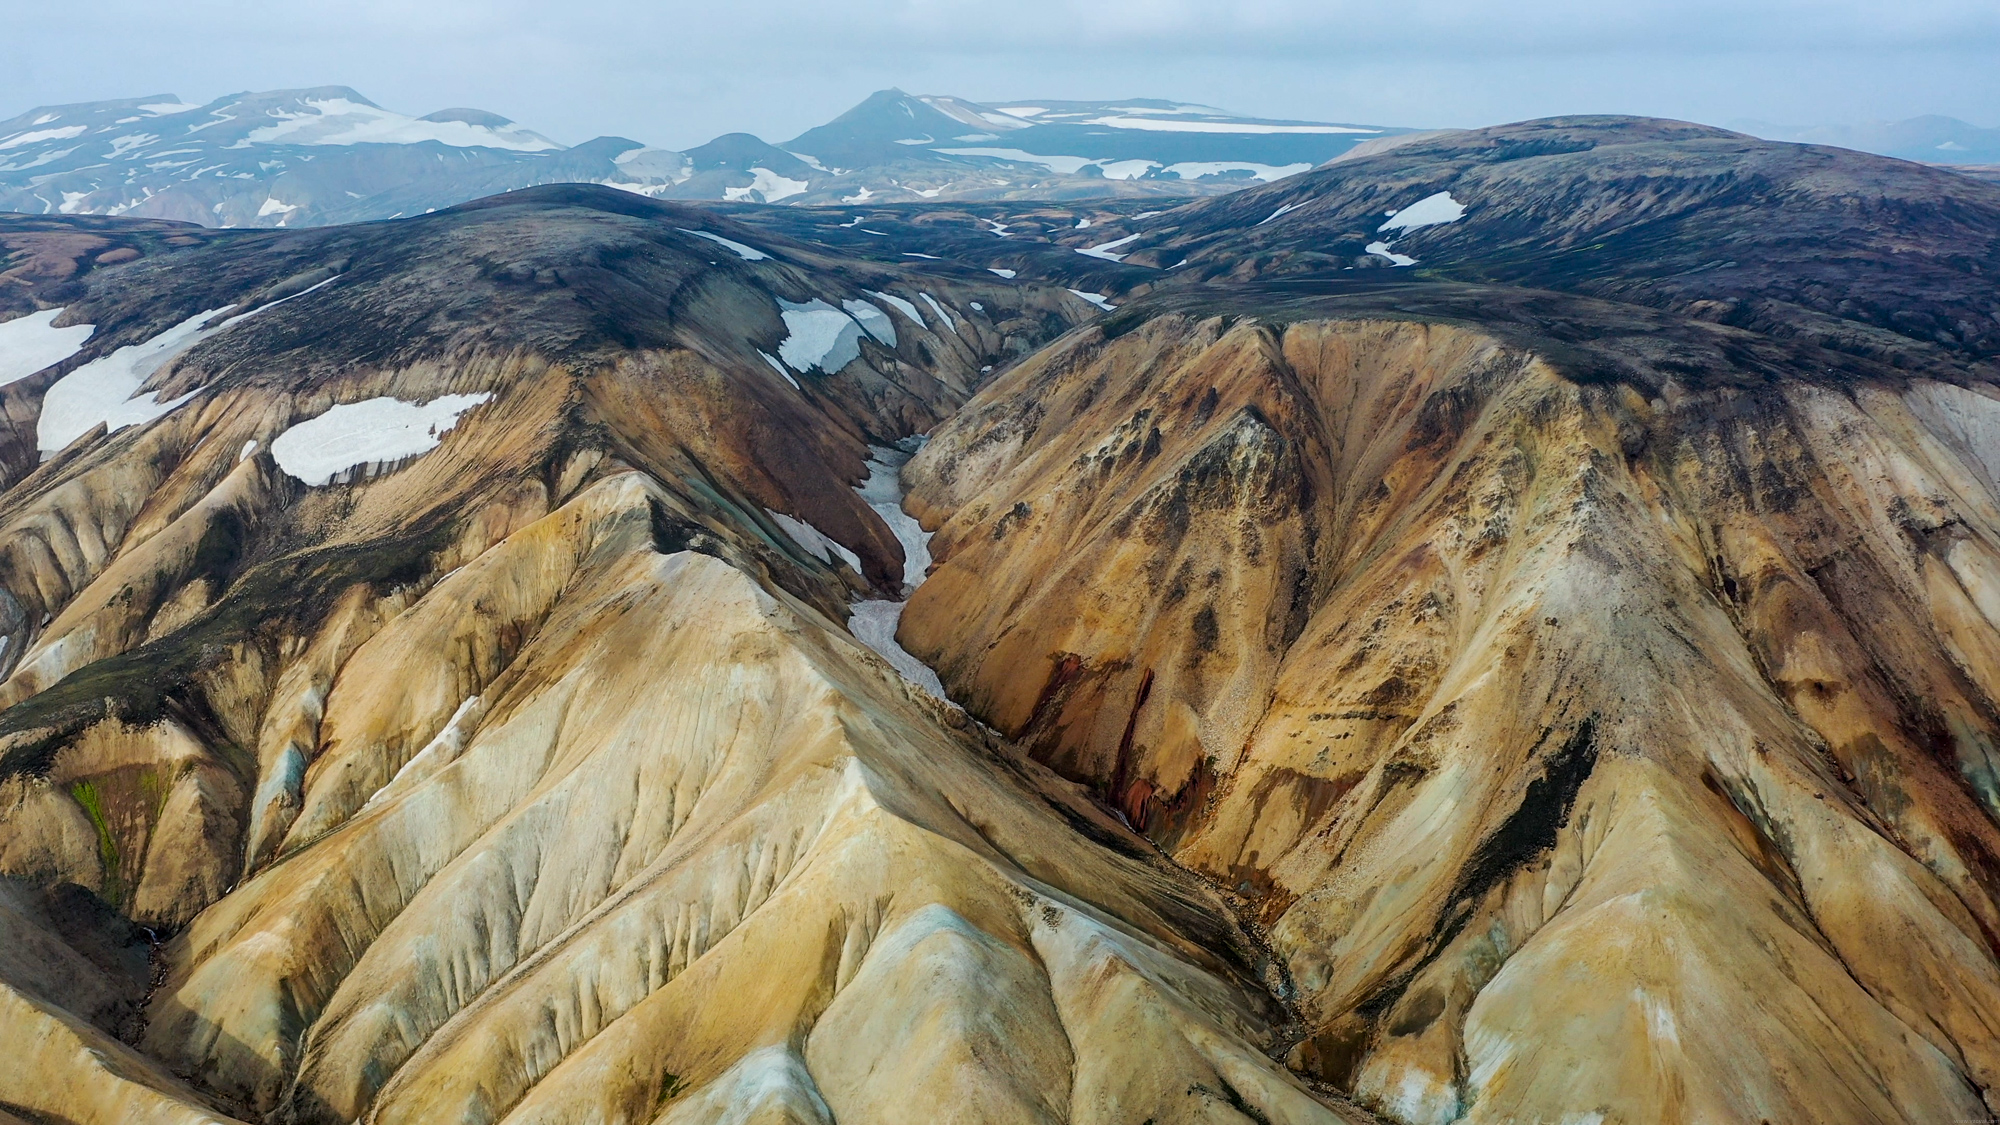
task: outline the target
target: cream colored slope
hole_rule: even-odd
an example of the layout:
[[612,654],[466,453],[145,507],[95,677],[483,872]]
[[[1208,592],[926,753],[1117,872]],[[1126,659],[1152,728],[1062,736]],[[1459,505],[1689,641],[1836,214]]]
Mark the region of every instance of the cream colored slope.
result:
[[[1183,876],[1142,858],[1135,842],[1052,780],[941,724],[945,712],[909,693],[898,676],[796,601],[763,593],[738,570],[698,554],[657,555],[650,542],[652,488],[630,474],[605,482],[469,566],[364,645],[344,675],[363,676],[409,621],[403,667],[440,650],[423,623],[444,615],[467,638],[496,596],[539,571],[511,555],[545,542],[583,562],[503,672],[487,680],[463,740],[435,744],[370,801],[326,805],[330,827],[200,917],[173,948],[173,974],[154,1002],[147,1048],[217,1088],[304,1120],[649,1120],[699,1102],[749,1112],[770,1088],[744,1074],[776,1075],[795,1085],[772,1105],[827,1107],[835,1119],[1114,1119],[1107,1083],[1155,1103],[1157,1120],[1242,1120],[1241,1103],[1277,1122],[1338,1119],[1259,1051],[1274,1044],[1274,1009],[1225,952],[1237,944],[1218,904]],[[409,716],[336,687],[325,725],[354,732],[343,758],[393,775]],[[306,791],[357,792],[323,771]],[[435,700],[420,725],[441,724],[450,694]],[[1072,820],[1116,846],[1086,842]]]
[[[1491,342],[1451,329],[1353,323],[1231,330],[1164,319],[1102,347],[1086,337],[997,384],[911,466],[921,498],[951,513],[932,545],[943,562],[906,614],[905,645],[935,658],[953,692],[1109,795],[1190,863],[1252,896],[1293,973],[1316,1035],[1292,1057],[1399,1120],[1698,1120],[1768,1108],[1772,1120],[1921,1121],[1977,1112],[2000,1084],[2000,982],[1993,928],[2000,839],[1985,793],[1995,710],[1983,664],[1993,500],[1980,479],[1979,421],[1932,434],[1881,402],[1865,415],[1803,385],[1746,401],[1648,401],[1623,388],[1582,388]],[[1205,479],[1195,469],[1240,416],[1259,419],[1305,498],[1274,504],[1251,459],[1224,459],[1198,505],[1161,505],[1152,497]],[[1284,601],[1266,577],[1288,542],[1312,545],[1277,656],[1257,653]],[[995,592],[958,626],[954,608],[972,588]],[[1087,629],[1053,608],[1080,589]],[[1565,869],[1559,838],[1620,843],[1579,848]],[[1685,1050],[1646,1027],[1676,1027]],[[1648,909],[1596,908],[1638,896]]]
[[8,1059],[0,1069],[0,1104],[37,1114],[36,1120],[116,1122],[138,1125],[231,1125],[236,1120],[207,1110],[168,1073],[121,1043],[61,1010],[38,1003],[5,983],[0,983],[0,1025],[8,1028]]

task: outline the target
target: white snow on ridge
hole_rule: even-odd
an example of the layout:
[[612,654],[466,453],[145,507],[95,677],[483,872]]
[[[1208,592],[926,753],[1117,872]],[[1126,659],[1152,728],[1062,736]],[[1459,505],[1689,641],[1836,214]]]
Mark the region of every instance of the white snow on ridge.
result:
[[384,396],[353,403],[335,405],[321,415],[289,427],[270,444],[272,456],[283,471],[310,486],[325,486],[337,475],[359,465],[398,460],[426,453],[440,445],[441,436],[454,428],[462,414],[494,397],[488,392],[446,395],[422,404]]
[[157,419],[190,399],[196,391],[163,403],[154,392],[139,397],[140,388],[156,372],[193,346],[273,307],[307,295],[340,279],[338,274],[304,290],[231,317],[209,328],[203,325],[238,305],[202,312],[142,343],[121,347],[74,370],[51,386],[45,394],[37,429],[37,448],[45,455],[58,451],[102,421],[112,431]]
[[201,325],[228,310],[227,306],[198,313],[143,343],[123,346],[74,370],[52,385],[46,392],[37,426],[37,446],[44,456],[60,450],[102,421],[113,431],[159,418],[187,400],[190,395],[162,403],[154,393],[138,396],[145,381],[174,358],[221,329],[202,330]]
[[753,183],[746,187],[724,188],[724,196],[726,201],[746,201],[754,192],[766,203],[771,203],[803,193],[809,189],[809,181],[791,179],[780,175],[767,168],[752,167]]
[[87,128],[84,124],[51,129],[35,130],[17,134],[0,141],[0,149],[4,149],[51,140],[65,140],[82,135]]
[[1373,134],[1381,132],[1376,129],[1331,125],[1283,125],[1233,121],[1201,121],[1165,119],[1155,116],[1106,116],[1086,120],[1081,124],[1147,131],[1234,134]]
[[1303,204],[1293,203],[1281,205],[1268,216],[1254,225],[1260,226],[1267,224],[1300,207]]
[[1117,306],[1109,302],[1105,295],[1100,293],[1088,292],[1068,288],[1067,292],[1105,311],[1115,311]]
[[993,267],[989,267],[989,272],[993,273],[1005,279],[1014,279],[1017,275],[1017,271],[1009,269]]
[[490,128],[461,121],[428,121],[339,98],[305,101],[310,113],[294,113],[282,110],[268,111],[276,123],[252,130],[236,147],[247,147],[254,144],[349,145],[368,143],[409,144],[433,141],[454,147],[478,147],[534,152],[562,149],[562,145],[523,128]]
[[1466,207],[1452,198],[1449,190],[1433,194],[1393,213],[1378,228],[1378,233],[1393,230],[1409,231],[1428,226],[1451,223],[1460,220],[1466,214]]
[[1269,182],[1310,170],[1312,164],[1300,163],[1280,166],[1241,161],[1185,161],[1168,164],[1146,159],[1093,158],[1065,155],[1039,155],[1017,148],[940,148],[932,150],[947,155],[979,157],[1042,166],[1055,173],[1073,175],[1088,167],[1096,166],[1107,180],[1130,180],[1170,174],[1185,181],[1235,171],[1249,172],[1258,181]]
[[817,298],[805,303],[794,303],[777,298],[788,334],[779,346],[779,357],[792,368],[803,372],[816,368],[827,374],[836,373],[860,355],[859,341],[865,329],[850,314]]
[[1076,174],[1083,167],[1103,163],[1098,159],[1062,155],[1048,156],[1029,153],[1019,149],[1001,148],[940,148],[932,151],[947,155],[982,157],[1013,162],[1038,164],[1060,174]]
[[1113,251],[1132,242],[1141,237],[1138,232],[1124,237],[1085,248],[1077,248],[1076,253],[1113,262],[1121,262],[1126,255],[1113,253]]
[[766,508],[767,514],[808,554],[831,566],[837,560],[843,562],[857,573],[861,574],[861,562],[854,552],[822,532],[807,521]]
[[57,307],[0,323],[0,386],[6,385],[67,359],[81,349],[94,332],[94,326],[86,324],[59,328],[51,327],[65,310]]
[[675,228],[681,232],[692,235],[726,247],[746,261],[757,261],[769,259],[770,255],[741,243],[710,232],[685,228]]

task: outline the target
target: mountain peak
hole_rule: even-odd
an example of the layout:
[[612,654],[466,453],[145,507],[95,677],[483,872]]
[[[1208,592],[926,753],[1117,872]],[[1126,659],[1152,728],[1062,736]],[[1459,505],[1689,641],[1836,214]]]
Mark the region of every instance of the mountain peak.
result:
[[501,115],[474,108],[459,107],[443,109],[419,118],[423,121],[444,123],[455,122],[487,128],[499,129],[515,124],[512,120]]

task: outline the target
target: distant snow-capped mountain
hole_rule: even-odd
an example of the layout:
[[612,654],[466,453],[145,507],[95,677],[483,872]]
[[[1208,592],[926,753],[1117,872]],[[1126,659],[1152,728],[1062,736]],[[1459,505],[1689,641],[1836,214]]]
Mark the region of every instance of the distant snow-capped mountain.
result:
[[1733,125],[1740,130],[1765,139],[1836,146],[1925,163],[1956,165],[1990,165],[2000,162],[2000,128],[1983,128],[1951,117],[1928,115],[1897,121],[1881,121],[1850,125],[1818,126],[1789,126],[1746,120]]
[[836,119],[777,146],[747,133],[731,133],[684,153],[605,136],[571,148],[489,112],[459,107],[413,118],[384,108],[347,87],[236,94],[199,106],[170,95],[37,108],[0,124],[0,210],[170,218],[213,226],[299,226],[413,215],[503,191],[550,182],[594,182],[653,197],[802,204],[1215,194],[1305,171],[1367,140],[1405,131],[1381,127],[1247,118],[1204,106],[1145,99],[1091,103],[1028,99],[990,107],[951,97],[881,91]]

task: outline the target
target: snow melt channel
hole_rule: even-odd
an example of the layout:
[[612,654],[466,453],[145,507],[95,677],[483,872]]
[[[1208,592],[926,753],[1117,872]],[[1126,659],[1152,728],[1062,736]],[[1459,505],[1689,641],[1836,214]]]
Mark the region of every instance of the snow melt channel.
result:
[[904,552],[904,597],[896,600],[876,599],[854,602],[848,626],[853,636],[881,656],[909,682],[942,701],[949,702],[937,673],[905,650],[895,638],[908,596],[923,582],[932,563],[928,545],[932,533],[924,531],[918,521],[903,511],[902,469],[925,441],[920,435],[898,443],[895,447],[871,446],[870,475],[856,491],[894,532]]

